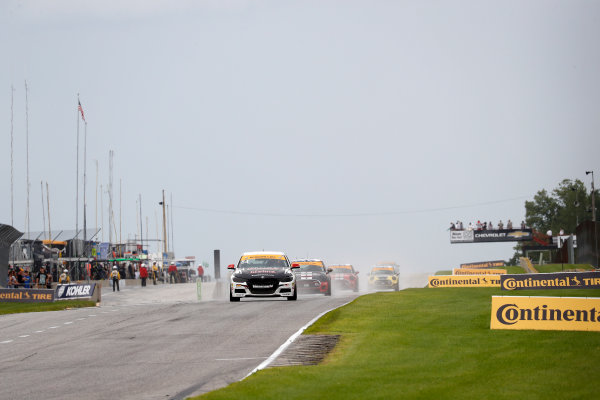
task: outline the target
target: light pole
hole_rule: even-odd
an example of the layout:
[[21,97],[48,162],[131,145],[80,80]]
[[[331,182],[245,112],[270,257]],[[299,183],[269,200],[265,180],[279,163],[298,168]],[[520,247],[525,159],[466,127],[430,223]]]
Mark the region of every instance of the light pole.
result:
[[592,181],[591,185],[592,191],[591,195],[592,205],[592,221],[595,222],[596,222],[596,217],[595,198],[595,193],[594,180],[594,176],[593,171],[586,171],[586,175],[592,174]]
[[599,267],[598,262],[598,250],[597,231],[596,216],[595,199],[595,195],[594,178],[593,171],[586,171],[586,175],[592,174],[592,185],[591,183],[592,193],[591,195],[592,199],[592,219],[594,226],[594,244],[596,260],[596,266],[594,267],[598,268]]

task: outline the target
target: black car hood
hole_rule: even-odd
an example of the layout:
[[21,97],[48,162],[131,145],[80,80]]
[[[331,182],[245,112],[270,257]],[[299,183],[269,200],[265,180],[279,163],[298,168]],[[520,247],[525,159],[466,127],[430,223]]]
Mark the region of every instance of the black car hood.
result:
[[275,278],[280,279],[288,276],[283,269],[278,269],[256,268],[246,268],[242,270],[235,273],[235,277],[240,278],[246,279],[255,278]]

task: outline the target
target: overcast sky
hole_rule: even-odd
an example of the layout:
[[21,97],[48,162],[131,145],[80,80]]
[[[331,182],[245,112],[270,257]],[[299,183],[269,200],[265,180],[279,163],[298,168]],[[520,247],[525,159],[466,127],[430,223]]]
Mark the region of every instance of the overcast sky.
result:
[[[96,225],[96,159],[99,166],[99,186],[108,184],[108,153],[114,149],[114,201],[118,203],[120,180],[123,186],[122,237],[135,236],[139,194],[150,237],[156,239],[162,189],[173,211],[174,249],[178,257],[193,255],[212,264],[212,249],[222,249],[222,264],[234,263],[242,251],[283,250],[291,257],[316,257],[328,263],[352,263],[365,270],[379,261],[395,261],[408,271],[434,271],[456,267],[461,263],[510,258],[513,244],[449,244],[449,221],[512,220],[518,224],[524,217],[524,202],[541,189],[554,189],[563,178],[583,180],[590,187],[586,169],[599,173],[600,127],[600,1],[274,1],[158,1],[7,0],[0,3],[0,88],[0,161],[0,223],[11,223],[10,179],[11,84],[14,89],[14,226],[24,232],[26,207],[25,79],[29,85],[30,230],[42,230],[41,182],[49,184],[52,231],[75,228],[77,108],[78,92],[87,122],[87,226]],[[104,193],[104,240],[108,239],[108,196]],[[80,173],[83,169],[83,123],[80,127]]]

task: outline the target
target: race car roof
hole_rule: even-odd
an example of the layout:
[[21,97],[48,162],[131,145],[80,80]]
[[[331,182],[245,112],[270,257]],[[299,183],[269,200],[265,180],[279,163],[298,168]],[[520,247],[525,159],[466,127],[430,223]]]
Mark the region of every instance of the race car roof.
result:
[[293,260],[292,263],[296,263],[302,265],[312,265],[310,264],[319,265],[324,265],[323,261],[318,259],[299,259],[297,260]]
[[370,270],[372,271],[385,270],[389,270],[394,271],[394,268],[390,266],[376,266],[378,267],[374,267]]
[[350,264],[339,264],[337,265],[332,265],[329,267],[336,269],[334,268],[347,269],[352,269],[352,265]]
[[271,251],[261,251],[257,252],[246,252],[242,254],[241,258],[242,260],[260,258],[269,258],[282,259],[286,259],[285,253],[281,252]]

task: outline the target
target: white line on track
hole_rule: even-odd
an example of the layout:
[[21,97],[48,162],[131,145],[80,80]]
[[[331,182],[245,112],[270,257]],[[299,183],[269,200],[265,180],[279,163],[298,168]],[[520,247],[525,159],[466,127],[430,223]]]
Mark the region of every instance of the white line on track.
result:
[[19,338],[25,338],[31,336],[29,335],[23,335],[19,336]]
[[246,360],[265,359],[268,357],[249,357],[247,358],[229,358],[215,359],[215,361],[231,361]]
[[43,330],[37,330],[39,331],[35,331],[35,333],[42,333],[46,331]]
[[13,342],[13,340],[8,340],[0,342],[0,344],[7,344]]
[[69,322],[65,322],[64,325],[68,325],[74,323],[71,321]]
[[87,319],[85,318],[79,318],[75,320],[80,321]]
[[333,308],[329,310],[325,311],[318,315],[301,328],[295,333],[285,342],[269,357],[254,369],[247,375],[242,379],[244,379],[258,371],[265,368],[275,360],[289,345],[295,341],[295,340],[300,334],[324,315],[331,311],[344,306],[354,301],[354,299],[339,306]]
[[60,327],[57,326],[53,326],[51,327],[47,328],[49,329],[56,329]]

